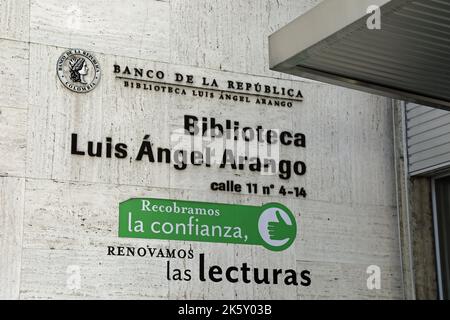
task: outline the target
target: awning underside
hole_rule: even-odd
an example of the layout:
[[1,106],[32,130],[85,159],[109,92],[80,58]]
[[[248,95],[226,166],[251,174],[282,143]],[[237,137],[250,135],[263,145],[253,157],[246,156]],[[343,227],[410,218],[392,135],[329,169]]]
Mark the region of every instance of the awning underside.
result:
[[[272,69],[304,77],[358,89],[424,104],[450,109],[450,0],[392,0],[381,7],[381,30],[371,30],[367,28],[367,16],[363,14],[361,18],[292,56],[272,66]],[[292,42],[309,30],[298,30],[292,36]],[[330,13],[339,16],[340,12]]]

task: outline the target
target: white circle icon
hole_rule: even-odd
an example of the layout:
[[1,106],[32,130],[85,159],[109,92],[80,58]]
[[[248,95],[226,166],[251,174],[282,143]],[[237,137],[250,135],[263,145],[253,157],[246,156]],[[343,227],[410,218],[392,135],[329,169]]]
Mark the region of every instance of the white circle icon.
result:
[[[269,245],[275,247],[279,247],[284,245],[291,239],[287,234],[285,238],[275,237],[278,239],[273,239],[270,234],[269,229],[269,223],[281,223],[292,227],[293,222],[288,214],[283,210],[279,208],[275,207],[270,207],[262,212],[259,219],[258,223],[258,227],[261,238]],[[284,221],[280,221],[281,218]]]

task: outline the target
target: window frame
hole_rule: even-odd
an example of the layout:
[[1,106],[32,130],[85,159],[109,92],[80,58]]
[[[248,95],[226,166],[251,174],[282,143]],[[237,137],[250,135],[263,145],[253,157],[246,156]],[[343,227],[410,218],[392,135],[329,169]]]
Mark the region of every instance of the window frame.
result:
[[434,235],[435,246],[436,266],[437,279],[438,293],[438,300],[444,300],[443,293],[442,273],[441,264],[440,241],[438,223],[437,203],[436,190],[436,180],[450,177],[450,172],[445,172],[445,173],[433,176],[431,179],[432,203]]

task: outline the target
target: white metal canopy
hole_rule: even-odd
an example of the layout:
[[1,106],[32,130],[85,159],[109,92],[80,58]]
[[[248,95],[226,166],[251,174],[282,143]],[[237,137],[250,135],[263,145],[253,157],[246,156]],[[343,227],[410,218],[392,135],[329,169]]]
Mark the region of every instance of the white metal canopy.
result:
[[[269,37],[270,69],[316,80],[362,90],[374,93],[450,110],[450,0],[325,0],[318,5]],[[368,29],[367,20],[371,13],[366,13],[370,5],[378,5],[381,9],[381,29]]]

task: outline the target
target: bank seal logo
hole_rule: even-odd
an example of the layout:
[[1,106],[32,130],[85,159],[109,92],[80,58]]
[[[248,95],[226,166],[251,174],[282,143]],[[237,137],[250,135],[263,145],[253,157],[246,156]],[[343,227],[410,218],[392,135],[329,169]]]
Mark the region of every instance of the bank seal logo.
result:
[[101,72],[100,66],[97,59],[90,53],[81,49],[72,49],[64,52],[59,58],[57,62],[57,73],[58,77],[64,86],[73,92],[82,93],[86,93],[93,90],[96,87],[100,80]]

